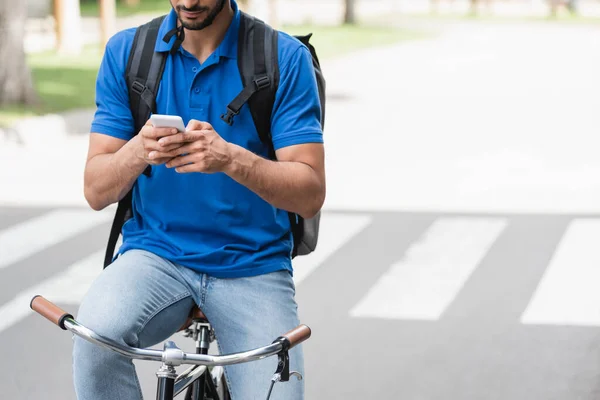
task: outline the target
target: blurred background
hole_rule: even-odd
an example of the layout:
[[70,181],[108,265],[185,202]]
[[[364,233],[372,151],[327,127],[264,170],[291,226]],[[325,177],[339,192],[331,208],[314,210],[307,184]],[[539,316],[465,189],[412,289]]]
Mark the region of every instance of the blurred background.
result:
[[[600,0],[246,0],[240,7],[290,34],[314,33],[312,41],[320,58],[327,85],[326,144],[328,188],[317,252],[294,260],[300,319],[313,328],[313,336],[305,345],[307,399],[456,399],[591,400],[600,397],[600,135]],[[0,0],[0,343],[7,365],[0,379],[5,399],[75,399],[71,376],[71,336],[29,311],[30,297],[39,293],[75,314],[84,293],[102,268],[102,258],[115,208],[92,212],[83,199],[83,171],[94,104],[95,80],[106,40],[120,29],[137,26],[171,9],[168,0],[31,0],[24,2]],[[154,398],[156,363],[136,362],[146,398]],[[176,334],[173,339],[184,349],[191,350],[191,341]]]

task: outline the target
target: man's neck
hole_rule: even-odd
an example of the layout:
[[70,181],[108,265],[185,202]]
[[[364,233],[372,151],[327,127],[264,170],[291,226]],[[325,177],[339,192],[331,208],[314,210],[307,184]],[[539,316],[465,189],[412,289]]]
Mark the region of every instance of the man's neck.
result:
[[216,17],[211,25],[201,30],[191,30],[185,29],[185,36],[182,47],[197,58],[202,63],[215,51],[223,40],[230,25],[233,18],[234,12],[230,2],[226,1],[223,9]]

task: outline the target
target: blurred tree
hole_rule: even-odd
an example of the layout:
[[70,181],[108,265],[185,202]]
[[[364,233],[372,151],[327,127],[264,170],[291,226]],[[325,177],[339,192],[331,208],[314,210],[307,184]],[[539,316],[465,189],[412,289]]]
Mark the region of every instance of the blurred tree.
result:
[[478,11],[479,0],[470,0],[471,6],[471,12],[472,14],[476,14]]
[[344,23],[347,24],[355,24],[356,22],[355,5],[356,4],[355,0],[344,0],[345,2],[345,6]]
[[140,4],[140,0],[123,0],[123,3],[128,7],[135,7],[139,5]]
[[263,20],[277,30],[279,22],[278,17],[278,7],[277,7],[279,0],[237,0],[237,3],[240,9],[241,10],[257,17]]
[[21,1],[0,0],[0,32],[2,32],[0,39],[0,92],[0,106],[11,104],[28,105],[34,104],[37,100],[37,95],[34,88],[30,69],[27,67],[24,47],[25,25],[27,14],[27,2]]
[[[478,14],[480,10],[480,4],[483,2],[480,0],[470,0],[471,8],[471,14],[474,15]],[[489,13],[493,12],[493,0],[484,0],[485,8],[486,6],[486,11]]]
[[56,29],[57,46],[58,52],[65,53],[77,54],[81,51],[83,43],[82,25],[79,0],[54,0],[54,13]]
[[269,24],[273,27],[277,29],[279,23],[278,18],[277,5],[278,1],[276,0],[268,0],[268,16]]
[[556,17],[561,9],[565,9],[573,15],[577,14],[577,0],[548,0],[549,4],[550,14],[551,17]]
[[116,31],[116,0],[98,0],[100,7],[100,14],[101,36],[101,44],[103,48],[105,47],[108,42],[110,38]]

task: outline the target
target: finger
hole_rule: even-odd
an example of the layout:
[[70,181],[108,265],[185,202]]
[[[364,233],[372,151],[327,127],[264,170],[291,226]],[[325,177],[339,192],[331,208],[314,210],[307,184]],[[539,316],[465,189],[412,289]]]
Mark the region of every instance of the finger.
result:
[[189,132],[182,132],[177,134],[162,138],[158,141],[161,146],[167,146],[177,144],[182,144],[192,142],[197,140],[197,135],[192,134]]
[[144,138],[143,146],[146,153],[147,155],[149,152],[156,151],[162,151],[165,149],[160,146],[156,140]]
[[187,165],[175,168],[175,171],[178,173],[184,173],[201,172],[201,170],[199,170],[197,164],[192,164],[188,164]]
[[160,165],[165,164],[171,161],[172,159],[171,157],[167,157],[165,158],[151,159],[147,159],[148,164],[153,165]]
[[193,119],[188,122],[187,128],[186,126],[186,131],[197,130],[212,130],[213,128],[211,124],[207,122],[203,121],[200,121]]
[[187,131],[184,133],[160,139],[159,142],[161,145],[164,143],[168,145],[171,144],[175,144],[179,143],[180,144],[196,142],[202,140],[206,139],[207,135],[214,134],[214,131],[206,130],[194,130],[192,131]]
[[188,155],[184,156],[176,157],[170,160],[167,164],[167,168],[176,168],[181,167],[194,162],[195,156],[193,155]]
[[178,133],[178,130],[175,128],[161,128],[149,127],[145,127],[143,128],[142,133],[145,138],[154,139],[158,139],[162,137],[169,136],[173,135]]
[[155,151],[162,152],[166,152],[164,153],[170,152],[182,146],[182,144],[172,144],[174,145],[164,147],[159,144],[156,140],[152,139],[144,139],[144,143],[143,144],[145,151],[150,152]]
[[190,131],[186,132],[186,139],[190,142],[196,142],[206,140],[207,137],[215,134],[215,131],[209,130],[192,130],[194,131]]
[[179,146],[174,149],[170,151],[161,151],[161,148],[157,151],[151,151],[148,156],[152,159],[156,159],[165,157],[169,157],[171,158],[180,156],[192,152],[191,145],[186,145],[182,146]]
[[[170,153],[180,148],[185,145],[181,143],[175,143],[170,145],[166,145],[164,146],[159,144],[159,142],[155,142],[155,146],[151,149],[159,152],[162,153],[167,153],[172,154]],[[179,154],[174,154],[177,155]]]
[[147,123],[143,126],[139,133],[139,135],[143,137],[144,138],[148,137],[148,135],[151,135],[153,130],[153,126]]

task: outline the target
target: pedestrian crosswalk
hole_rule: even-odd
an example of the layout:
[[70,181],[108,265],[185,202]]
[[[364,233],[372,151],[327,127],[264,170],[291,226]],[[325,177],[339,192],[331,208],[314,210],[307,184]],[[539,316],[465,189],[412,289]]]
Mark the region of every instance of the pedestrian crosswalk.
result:
[[93,281],[100,272],[104,256],[104,251],[99,251],[91,255],[69,267],[66,271],[21,292],[12,300],[4,305],[0,306],[0,332],[17,323],[32,313],[29,306],[31,299],[36,295],[42,295],[47,298],[56,303],[79,304]]
[[106,212],[93,213],[86,210],[64,210],[58,209],[0,231],[0,269],[5,268],[37,252],[75,236],[107,220],[113,216]]
[[389,269],[369,291],[364,299],[351,310],[351,315],[357,317],[377,317],[387,319],[404,319],[437,320],[458,293],[507,224],[506,219],[470,218],[442,218],[435,221],[422,237],[417,239],[402,258]]
[[576,219],[571,222],[528,307],[520,320],[525,324],[574,325],[583,326],[600,326],[600,219]]
[[[440,216],[432,218],[432,222],[424,232],[416,232],[410,246],[406,249],[390,248],[386,250],[394,261],[384,269],[384,273],[374,279],[372,287],[365,287],[356,304],[348,304],[348,316],[352,318],[372,318],[409,321],[414,320],[437,321],[444,317],[444,313],[460,294],[499,238],[508,232],[512,216]],[[600,326],[600,291],[597,286],[600,281],[600,219],[573,218],[551,256],[545,272],[518,322],[523,325]],[[0,226],[0,290],[4,287],[18,287],[19,283],[8,280],[1,274],[16,268],[30,256],[79,235],[85,235],[86,231],[101,224],[107,225],[113,213],[82,210],[66,210],[56,209],[7,227]],[[98,244],[96,251],[57,274],[30,287],[21,288],[14,298],[0,305],[0,333],[30,315],[29,302],[34,295],[41,294],[59,303],[78,304],[95,278],[101,273],[104,242]],[[330,259],[349,246],[362,246],[361,235],[371,235],[386,216],[368,213],[351,213],[323,212],[318,249],[311,255],[294,259],[296,286],[310,285],[308,278],[318,279],[318,269],[331,268]],[[354,269],[366,269],[370,265],[345,265],[343,279],[347,279]],[[382,258],[377,254],[372,254],[373,263]],[[360,250],[369,253],[370,249],[366,246]],[[525,260],[521,268],[528,267]],[[399,230],[411,228],[398,226]]]
[[372,222],[372,218],[367,215],[347,215],[325,214],[322,219],[319,231],[319,241],[316,250],[312,253],[294,260],[294,281],[297,286],[316,269],[326,261],[328,257],[332,255],[342,247],[350,240],[363,230]]

